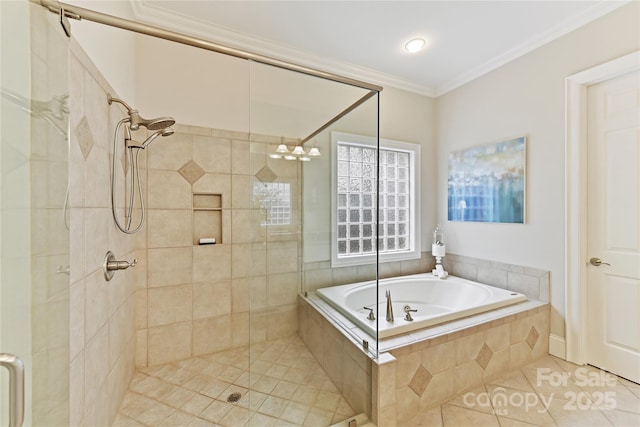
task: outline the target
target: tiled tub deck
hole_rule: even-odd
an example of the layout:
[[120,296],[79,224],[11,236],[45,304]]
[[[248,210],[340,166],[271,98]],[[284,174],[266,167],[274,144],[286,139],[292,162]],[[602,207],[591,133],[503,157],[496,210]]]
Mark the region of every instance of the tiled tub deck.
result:
[[[549,303],[532,300],[462,319],[382,340],[378,344],[379,358],[375,358],[376,342],[314,294],[298,297],[299,334],[315,358],[356,413],[365,412],[379,427],[400,425],[428,409],[487,382],[510,370],[524,366],[548,353],[549,319]],[[363,348],[363,340],[368,341],[368,349]]]

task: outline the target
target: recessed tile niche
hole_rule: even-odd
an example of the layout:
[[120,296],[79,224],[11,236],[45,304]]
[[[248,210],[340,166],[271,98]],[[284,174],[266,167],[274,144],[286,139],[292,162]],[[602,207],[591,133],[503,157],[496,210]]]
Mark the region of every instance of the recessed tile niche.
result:
[[200,245],[200,239],[204,239],[215,238],[216,245],[223,243],[222,228],[222,195],[211,193],[193,193],[193,245]]

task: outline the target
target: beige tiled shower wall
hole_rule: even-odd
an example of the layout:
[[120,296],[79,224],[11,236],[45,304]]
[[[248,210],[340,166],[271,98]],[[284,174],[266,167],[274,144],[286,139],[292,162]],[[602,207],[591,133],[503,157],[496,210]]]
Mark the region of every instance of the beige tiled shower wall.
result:
[[[136,257],[141,262],[136,271],[136,363],[138,367],[151,366],[294,334],[297,330],[296,297],[299,290],[299,167],[297,163],[268,158],[280,141],[279,137],[258,136],[245,133],[177,124],[173,135],[159,139],[148,149],[144,177],[146,184],[147,225],[137,244]],[[290,183],[292,212],[290,225],[264,226],[266,212],[254,196],[254,186],[264,182]],[[198,238],[217,237],[215,245],[198,245]],[[212,202],[213,210],[198,210],[202,198]],[[194,204],[194,194],[201,198]]]
[[[114,225],[111,214],[110,190],[111,146],[115,124],[124,114],[121,109],[107,104],[107,92],[115,93],[76,42],[72,38],[70,62],[70,152],[69,156],[70,276],[70,374],[70,425],[110,425],[115,418],[120,403],[135,370],[134,289],[134,271],[117,271],[112,281],[106,282],[102,269],[105,253],[110,249],[118,259],[131,261],[134,256],[135,238],[119,232]],[[123,181],[121,168],[116,187],[122,189]]]
[[[3,134],[3,144],[10,144],[15,152],[10,160],[3,158],[4,179],[3,186],[2,215],[7,224],[18,224],[3,229],[3,240],[10,243],[10,250],[3,251],[3,257],[9,262],[3,263],[3,293],[9,289],[13,297],[25,296],[24,325],[9,324],[11,334],[24,340],[23,329],[31,330],[30,357],[26,354],[17,353],[26,359],[26,370],[29,375],[32,390],[30,422],[34,425],[69,425],[69,274],[69,236],[64,221],[63,210],[69,166],[66,136],[66,117],[47,116],[48,111],[38,111],[30,117],[30,144],[21,138],[7,138]],[[39,101],[63,99],[68,92],[66,38],[57,25],[53,27],[45,14],[38,5],[30,4],[30,31],[31,97],[35,110]],[[29,281],[6,279],[14,277],[32,277],[30,288],[24,289]],[[55,73],[55,79],[48,76]]]

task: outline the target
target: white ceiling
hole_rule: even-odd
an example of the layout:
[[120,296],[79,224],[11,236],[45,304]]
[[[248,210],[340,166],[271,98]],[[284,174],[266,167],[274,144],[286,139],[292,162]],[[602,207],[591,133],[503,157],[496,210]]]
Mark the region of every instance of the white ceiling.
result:
[[[136,19],[238,48],[282,59],[385,86],[391,86],[431,96],[438,96],[488,72],[623,5],[628,1],[345,1],[243,1],[131,0]],[[408,39],[419,36],[428,39],[428,48],[416,54],[405,53],[403,46]]]

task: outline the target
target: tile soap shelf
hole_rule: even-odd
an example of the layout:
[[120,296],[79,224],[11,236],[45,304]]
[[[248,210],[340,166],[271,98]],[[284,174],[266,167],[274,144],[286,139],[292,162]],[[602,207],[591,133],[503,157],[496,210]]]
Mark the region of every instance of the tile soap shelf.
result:
[[219,244],[223,243],[222,236],[222,195],[213,193],[193,193],[193,245],[202,245]]
[[222,210],[222,194],[206,193],[193,193],[193,210]]

